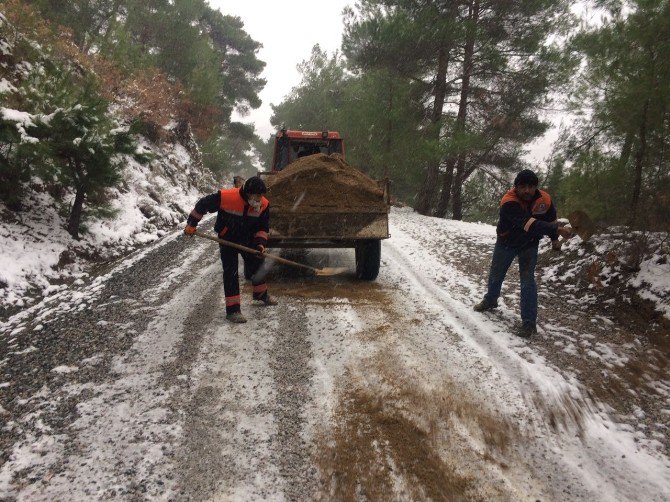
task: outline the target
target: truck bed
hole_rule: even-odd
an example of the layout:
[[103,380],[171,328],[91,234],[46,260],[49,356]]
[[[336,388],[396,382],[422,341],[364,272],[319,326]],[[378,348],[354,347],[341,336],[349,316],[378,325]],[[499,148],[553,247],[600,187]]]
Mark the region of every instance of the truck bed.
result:
[[375,239],[385,239],[389,237],[388,220],[388,211],[322,212],[316,210],[308,212],[282,212],[270,207],[270,222],[269,247],[354,247],[357,241]]

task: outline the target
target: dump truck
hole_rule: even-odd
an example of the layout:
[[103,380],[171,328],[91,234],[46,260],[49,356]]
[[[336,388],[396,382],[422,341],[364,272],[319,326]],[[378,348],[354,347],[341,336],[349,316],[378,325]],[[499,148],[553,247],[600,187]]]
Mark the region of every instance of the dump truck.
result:
[[337,131],[300,131],[283,129],[275,134],[273,162],[270,170],[259,173],[266,181],[270,203],[270,229],[268,246],[283,248],[355,248],[356,276],[363,280],[374,280],[379,272],[381,256],[381,240],[389,237],[388,217],[390,205],[389,184],[388,178],[376,182],[346,162],[344,140]]

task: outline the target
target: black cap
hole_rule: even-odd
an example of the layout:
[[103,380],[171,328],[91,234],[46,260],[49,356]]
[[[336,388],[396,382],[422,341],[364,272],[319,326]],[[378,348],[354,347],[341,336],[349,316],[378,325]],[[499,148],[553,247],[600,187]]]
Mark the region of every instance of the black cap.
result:
[[532,171],[528,169],[524,169],[518,173],[514,181],[514,186],[523,185],[521,184],[535,186],[539,185],[539,180],[536,174]]
[[255,176],[246,180],[243,189],[246,195],[256,194],[263,194],[267,193],[266,185],[260,177]]

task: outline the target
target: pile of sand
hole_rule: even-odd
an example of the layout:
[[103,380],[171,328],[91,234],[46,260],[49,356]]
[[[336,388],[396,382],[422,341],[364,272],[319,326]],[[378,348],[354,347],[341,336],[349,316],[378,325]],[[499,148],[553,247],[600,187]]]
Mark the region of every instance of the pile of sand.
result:
[[388,206],[384,200],[384,192],[378,183],[347,163],[340,154],[318,154],[301,158],[287,166],[279,173],[265,177],[268,190],[267,196],[272,207],[283,210],[356,211],[388,211]]

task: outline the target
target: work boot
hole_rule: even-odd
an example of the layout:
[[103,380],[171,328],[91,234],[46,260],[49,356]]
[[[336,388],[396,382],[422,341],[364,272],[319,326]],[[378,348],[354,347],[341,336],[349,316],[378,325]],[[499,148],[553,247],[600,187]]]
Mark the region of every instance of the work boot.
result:
[[265,306],[274,306],[278,305],[278,302],[272,297],[268,294],[267,294],[262,298],[259,300],[262,301]]
[[238,311],[227,315],[226,318],[229,321],[233,323],[246,323],[247,319],[244,317],[242,313]]
[[529,322],[524,322],[521,326],[516,333],[516,335],[522,338],[529,338],[533,335],[537,334],[537,329],[535,323]]
[[475,305],[474,304],[473,310],[477,312],[483,312],[497,308],[498,306],[497,302],[493,303],[489,302],[485,297],[482,301]]

